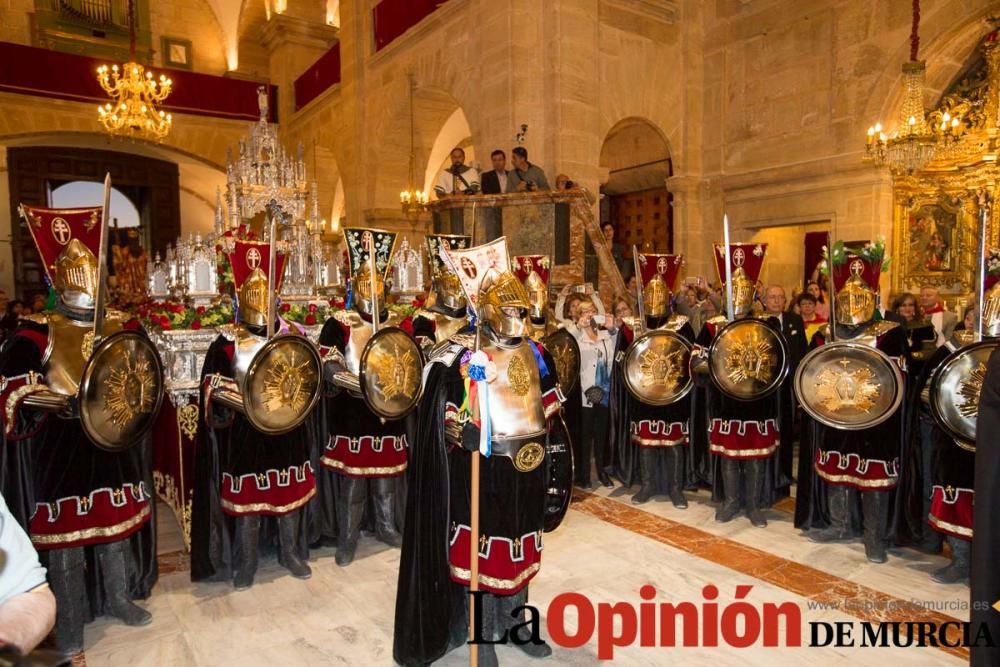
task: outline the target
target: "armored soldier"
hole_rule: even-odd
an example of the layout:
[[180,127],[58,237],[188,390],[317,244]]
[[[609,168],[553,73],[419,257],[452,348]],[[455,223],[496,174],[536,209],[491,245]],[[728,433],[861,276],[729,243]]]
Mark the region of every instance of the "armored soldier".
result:
[[472,237],[461,235],[434,235],[428,234],[426,238],[429,265],[431,269],[435,299],[432,306],[419,310],[413,317],[413,335],[422,348],[429,349],[435,343],[444,341],[468,326],[468,320],[465,296],[458,278],[445,265],[441,257],[442,247],[453,250],[467,248]]
[[[872,359],[885,358],[897,380],[892,381],[893,386],[869,386],[882,381],[878,375],[869,377],[868,362],[856,371],[848,355],[837,355],[830,367],[821,370],[814,382],[800,383],[799,378],[812,372],[811,366],[820,351],[814,350],[801,364],[795,387],[799,399],[807,413],[823,417],[823,423],[807,424],[800,460],[799,485],[796,501],[796,526],[809,529],[810,541],[825,543],[850,540],[856,533],[856,518],[861,515],[866,557],[870,562],[885,563],[893,492],[899,480],[906,409],[887,411],[884,421],[859,428],[842,421],[840,415],[871,411],[868,401],[873,397],[905,396],[905,374],[909,355],[905,332],[897,323],[876,319],[878,286],[884,258],[875,246],[870,246],[865,256],[851,252],[835,253],[830,267],[836,296],[834,306],[835,332],[828,325],[814,336],[812,346],[817,347],[836,341],[847,341],[875,348],[882,353]],[[840,392],[836,401],[828,400],[830,391]]]
[[531,324],[529,336],[537,342],[556,331],[558,327],[549,315],[549,297],[548,286],[550,274],[550,259],[548,255],[521,255],[512,257],[512,268],[514,273],[524,286],[530,302],[529,316]]
[[[84,624],[100,614],[112,615],[128,625],[148,625],[152,616],[131,601],[147,597],[157,577],[153,513],[150,442],[139,433],[136,446],[118,450],[95,446],[85,425],[81,386],[94,349],[95,317],[103,321],[98,335],[106,339],[132,325],[120,312],[108,311],[96,314],[100,284],[99,261],[103,220],[102,209],[46,209],[23,206],[21,211],[39,251],[45,270],[59,297],[54,311],[24,319],[0,351],[0,398],[3,404],[4,450],[0,455],[0,490],[42,557],[57,604],[56,641],[60,650],[73,654],[83,649]],[[104,381],[105,400],[122,410],[110,418],[128,420],[141,410],[153,414],[162,397],[162,371],[153,351],[154,364],[126,366]]]
[[[645,315],[645,322],[635,318],[624,326],[616,352],[617,370],[612,379],[612,408],[614,429],[611,435],[617,462],[616,474],[627,487],[638,479],[643,485],[630,501],[634,504],[645,503],[658,493],[668,493],[675,508],[684,509],[688,506],[683,490],[687,481],[687,455],[692,407],[689,384],[683,391],[689,377],[688,364],[680,361],[695,337],[687,317],[670,313],[671,293],[684,259],[679,255],[634,252],[642,284],[642,311]],[[649,364],[649,353],[626,356],[626,350],[637,337],[654,330],[673,332],[683,343],[675,339],[673,356],[663,356],[664,368],[669,375],[645,384],[663,389],[664,395],[649,395],[645,401],[626,388],[628,373],[643,375],[642,364]],[[657,370],[647,367],[646,374],[651,381]],[[622,363],[627,357],[634,368],[625,368]]]
[[[392,547],[399,547],[402,541],[395,512],[396,484],[407,468],[408,444],[404,420],[385,421],[371,411],[359,395],[346,391],[327,397],[328,439],[320,460],[336,497],[337,533],[336,563],[344,567],[354,560],[369,490],[373,500],[376,539]],[[324,358],[327,376],[332,377],[343,371],[356,378],[362,369],[362,353],[376,331],[374,319],[378,317],[378,329],[403,326],[412,334],[412,322],[385,308],[386,276],[390,268],[397,238],[397,233],[377,229],[347,228],[344,232],[350,259],[352,309],[338,312],[326,322],[320,336],[320,354]],[[372,261],[368,248],[374,243],[375,255]]]
[[[460,335],[435,349],[431,357],[408,485],[407,514],[396,604],[394,659],[404,665],[424,664],[436,660],[448,650],[464,643],[468,633],[465,587],[470,583],[470,523],[471,451],[482,453],[479,483],[480,502],[479,577],[482,616],[475,621],[483,638],[490,641],[519,622],[518,607],[527,603],[527,587],[541,567],[542,531],[556,526],[546,520],[546,497],[553,452],[565,450],[565,442],[554,448],[553,418],[560,412],[560,398],[552,362],[542,347],[528,338],[530,301],[520,281],[509,271],[505,239],[453,254],[458,265],[467,267],[461,275],[468,299],[480,316],[480,350],[473,335]],[[528,637],[518,637],[514,642],[529,655],[543,657],[552,651],[546,643],[532,643]],[[492,645],[479,645],[479,664],[497,664]]]
[[732,301],[730,305],[731,321],[721,316],[705,321],[692,355],[706,360],[713,385],[707,388],[708,447],[713,460],[713,496],[723,500],[715,516],[717,522],[728,522],[737,516],[744,507],[749,520],[755,527],[766,527],[764,511],[773,501],[778,480],[773,457],[779,446],[779,399],[776,392],[787,370],[783,341],[777,321],[772,318],[754,319],[752,308],[755,289],[767,251],[767,244],[731,243],[728,249],[715,243],[715,260],[720,280],[725,280],[727,257],[730,264]]
[[[202,371],[200,415],[195,464],[195,484],[192,517],[192,580],[230,580],[238,591],[253,586],[263,522],[272,520],[277,524],[278,560],[295,578],[310,578],[303,508],[316,493],[314,471],[309,458],[310,424],[306,422],[284,433],[265,432],[226,398],[243,393],[243,400],[259,401],[263,412],[273,411],[285,401],[316,401],[308,396],[304,387],[318,384],[318,368],[309,368],[296,359],[265,368],[258,360],[262,350],[277,339],[267,337],[270,289],[279,290],[285,257],[280,251],[275,258],[275,279],[269,273],[271,247],[268,243],[234,239],[226,251],[231,264],[237,295],[237,324],[224,327],[207,352]],[[252,366],[258,374],[275,378],[250,396],[249,381]],[[276,332],[300,337],[301,332],[281,320]]]

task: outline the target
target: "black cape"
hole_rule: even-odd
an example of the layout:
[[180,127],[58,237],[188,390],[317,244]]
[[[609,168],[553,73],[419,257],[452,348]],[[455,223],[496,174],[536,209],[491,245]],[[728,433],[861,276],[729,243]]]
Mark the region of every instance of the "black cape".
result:
[[974,635],[981,624],[985,624],[997,647],[971,647],[970,664],[976,667],[994,667],[1000,663],[1000,613],[991,607],[1000,599],[1000,570],[997,566],[997,554],[1000,550],[1000,516],[993,509],[1000,500],[1000,439],[996,438],[1000,430],[1000,349],[990,356],[980,396],[978,412],[975,471],[975,506],[988,510],[974,512],[974,532],[971,557],[972,562],[970,594],[972,631]]

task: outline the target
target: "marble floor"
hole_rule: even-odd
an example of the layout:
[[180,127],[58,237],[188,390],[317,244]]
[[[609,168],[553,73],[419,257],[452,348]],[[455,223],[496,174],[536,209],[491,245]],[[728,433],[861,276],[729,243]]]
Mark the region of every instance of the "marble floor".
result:
[[[890,620],[928,621],[967,620],[968,587],[936,585],[927,574],[946,560],[906,550],[892,550],[889,563],[876,566],[865,561],[861,544],[817,545],[806,541],[792,526],[788,502],[769,512],[767,529],[753,528],[745,518],[717,525],[707,493],[690,494],[690,508],[681,512],[661,497],[636,509],[621,490],[579,492],[562,528],[545,536],[543,567],[531,586],[531,601],[544,617],[552,599],[562,593],[577,591],[596,603],[626,602],[639,608],[641,586],[655,586],[655,602],[691,602],[703,610],[705,585],[717,586],[720,614],[734,598],[738,586],[752,586],[746,598],[757,610],[767,603],[796,603],[801,611],[803,644],[809,644],[810,622],[848,622]],[[132,629],[101,618],[87,628],[85,653],[76,664],[134,667],[161,665],[391,665],[392,628],[398,552],[363,537],[356,561],[346,569],[335,566],[332,547],[313,552],[311,580],[294,580],[274,563],[262,563],[254,588],[240,593],[223,584],[191,584],[181,538],[169,510],[160,506],[163,573],[152,597],[144,605],[154,614],[152,625]],[[761,639],[747,648],[643,647],[638,644],[614,650],[613,664],[632,665],[800,665],[807,662],[816,665],[960,665],[968,660],[964,649],[861,647],[861,625],[854,625],[857,647],[764,647]],[[597,640],[593,639],[576,650],[555,646],[551,665],[599,665]],[[497,648],[501,664],[525,664],[532,661],[513,647]],[[445,666],[468,664],[468,651],[463,646],[438,663]],[[575,613],[567,614],[566,631],[576,632]]]

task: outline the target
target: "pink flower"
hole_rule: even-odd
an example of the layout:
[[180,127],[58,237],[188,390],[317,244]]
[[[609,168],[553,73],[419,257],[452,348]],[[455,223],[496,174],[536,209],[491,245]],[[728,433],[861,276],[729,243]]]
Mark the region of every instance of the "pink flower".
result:
[[310,303],[308,307],[308,312],[311,313],[315,313],[317,310],[317,306],[318,305]]

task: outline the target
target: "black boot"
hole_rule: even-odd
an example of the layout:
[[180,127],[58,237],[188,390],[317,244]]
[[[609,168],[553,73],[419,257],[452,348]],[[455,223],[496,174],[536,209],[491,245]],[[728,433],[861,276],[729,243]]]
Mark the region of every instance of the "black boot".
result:
[[56,620],[54,631],[56,646],[59,651],[71,655],[81,652],[84,646],[84,627],[87,615],[87,599],[84,578],[84,547],[55,549],[48,552],[48,579],[57,603]]
[[297,510],[277,517],[281,555],[280,561],[293,576],[300,579],[307,579],[311,577],[311,568],[299,555],[298,542],[298,529],[301,510]]
[[253,583],[258,564],[258,547],[261,519],[261,515],[245,515],[236,520],[236,532],[237,550],[234,555],[235,569],[233,583],[235,590],[240,591],[249,589]]
[[715,520],[721,523],[729,522],[740,513],[740,492],[741,478],[740,461],[722,456],[720,463],[723,483],[724,500],[722,505],[717,509]]
[[402,544],[402,536],[397,530],[395,524],[395,492],[394,485],[396,481],[392,478],[376,478],[371,480],[375,513],[376,539],[392,547],[400,548]]
[[582,489],[587,490],[592,490],[594,486],[591,479],[591,466],[593,442],[593,437],[589,434],[585,433],[581,433],[580,442],[580,459],[576,461],[575,472],[575,484]]
[[656,494],[656,452],[652,448],[646,447],[639,447],[640,465],[640,469],[642,478],[640,491],[631,498],[631,503],[636,505],[648,502]]
[[853,538],[849,526],[849,489],[845,486],[827,486],[828,511],[831,525],[823,529],[808,531],[807,536],[810,541],[818,543],[827,543],[848,541]]
[[766,459],[753,459],[745,462],[744,467],[746,478],[746,494],[747,516],[754,527],[760,528],[767,527],[767,522],[763,509],[766,469]]
[[667,448],[665,452],[667,467],[670,475],[669,486],[669,497],[674,507],[678,509],[686,509],[688,506],[688,502],[683,492],[685,473],[685,467],[684,452],[676,446]]
[[100,565],[103,587],[106,598],[104,610],[107,614],[117,618],[130,626],[142,626],[151,623],[152,617],[150,613],[133,603],[127,591],[129,576],[126,558],[127,554],[127,543],[125,539],[101,545],[96,548]]
[[548,643],[539,638],[539,642],[535,643],[530,636],[524,636],[516,631],[525,629],[513,627],[525,621],[523,607],[527,605],[528,599],[528,588],[526,587],[520,591],[504,600],[501,606],[504,611],[501,621],[504,628],[509,630],[511,643],[530,657],[539,658],[544,658],[552,655],[552,648]]
[[885,563],[887,559],[887,543],[886,535],[889,505],[889,493],[880,491],[867,491],[862,493],[862,502],[865,552],[868,560],[874,563]]
[[353,562],[360,534],[360,527],[364,510],[365,492],[365,479],[342,476],[340,480],[340,493],[338,499],[338,543],[335,560],[339,566],[345,566]]
[[932,573],[931,578],[938,583],[950,584],[963,582],[969,580],[971,564],[970,557],[971,542],[956,537],[948,536],[947,541],[951,549],[951,562],[946,566]]
[[[498,638],[501,629],[500,610],[500,598],[492,594],[487,594],[482,597],[481,609],[483,618],[475,617],[474,622],[482,631],[482,637],[487,641],[494,641]],[[478,644],[477,649],[477,664],[484,667],[499,667],[494,644]]]

